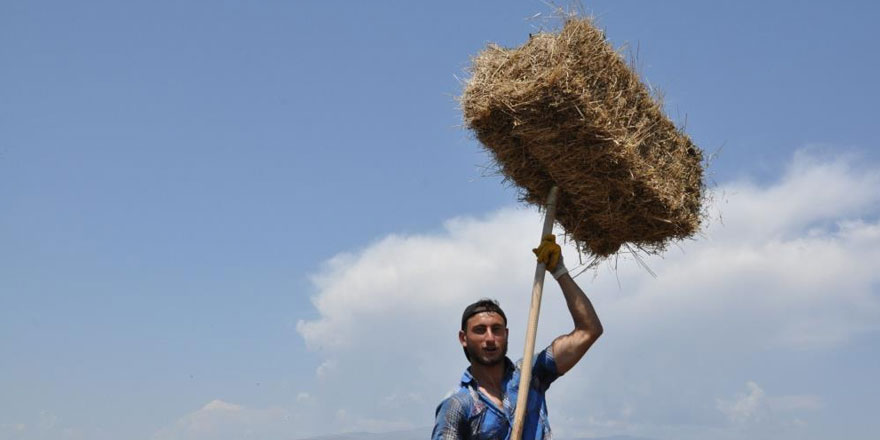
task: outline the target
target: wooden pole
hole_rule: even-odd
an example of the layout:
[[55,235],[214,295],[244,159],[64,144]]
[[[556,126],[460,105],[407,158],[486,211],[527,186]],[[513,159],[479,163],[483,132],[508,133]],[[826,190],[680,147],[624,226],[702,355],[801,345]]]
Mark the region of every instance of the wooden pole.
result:
[[[526,338],[515,412],[511,440],[520,440],[522,436],[523,425],[532,371],[532,363],[544,281],[546,269],[545,264],[538,262],[536,268],[534,279]],[[552,229],[555,219],[556,206],[558,195],[558,188],[553,185],[547,198],[545,215],[541,238],[548,234],[552,233]]]

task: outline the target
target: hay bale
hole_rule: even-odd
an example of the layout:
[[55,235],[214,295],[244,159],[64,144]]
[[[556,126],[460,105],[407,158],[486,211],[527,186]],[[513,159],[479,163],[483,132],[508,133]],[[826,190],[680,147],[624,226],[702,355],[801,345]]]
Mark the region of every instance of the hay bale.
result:
[[699,228],[704,187],[701,150],[665,116],[659,104],[633,71],[588,19],[569,18],[558,34],[542,33],[531,36],[529,41],[519,48],[505,49],[493,44],[474,57],[469,80],[461,98],[466,125],[475,132],[477,138],[492,154],[500,172],[520,187],[524,201],[541,206],[553,184],[561,189],[556,219],[581,249],[599,257],[606,257],[617,252],[622,245],[629,243],[647,253],[659,253],[668,242],[693,235]]

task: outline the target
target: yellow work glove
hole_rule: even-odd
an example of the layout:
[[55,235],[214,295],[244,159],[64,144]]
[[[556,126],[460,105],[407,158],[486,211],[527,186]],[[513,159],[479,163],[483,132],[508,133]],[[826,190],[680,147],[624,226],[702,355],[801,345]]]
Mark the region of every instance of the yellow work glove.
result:
[[537,248],[533,249],[539,263],[544,263],[547,270],[557,279],[568,271],[564,265],[560,247],[555,241],[555,235],[548,234],[543,237],[541,242]]

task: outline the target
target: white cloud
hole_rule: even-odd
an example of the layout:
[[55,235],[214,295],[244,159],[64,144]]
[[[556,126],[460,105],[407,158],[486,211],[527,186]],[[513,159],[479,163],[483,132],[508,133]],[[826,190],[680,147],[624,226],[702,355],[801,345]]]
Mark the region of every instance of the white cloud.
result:
[[755,382],[751,381],[747,382],[748,393],[744,394],[740,394],[734,399],[730,401],[719,399],[717,401],[717,407],[723,413],[733,422],[738,423],[745,423],[751,421],[760,421],[765,415],[769,408],[767,404],[765,393]]
[[334,421],[336,426],[343,427],[345,431],[354,432],[360,432],[377,433],[395,431],[408,430],[413,428],[412,422],[399,417],[377,418],[365,417],[360,415],[350,414],[347,410],[342,409],[337,411],[336,416]]
[[754,241],[770,237],[790,237],[803,235],[806,228],[864,215],[871,212],[875,213],[880,194],[876,189],[880,186],[880,169],[858,169],[857,157],[847,154],[836,157],[830,157],[803,150],[796,153],[779,182],[765,188],[749,181],[735,182],[722,186],[721,194],[726,194],[730,200],[720,200],[726,227],[715,231],[714,238]]
[[814,395],[795,395],[773,396],[769,395],[753,380],[746,383],[747,392],[738,394],[732,399],[716,399],[716,408],[725,415],[735,431],[745,434],[750,438],[774,436],[787,431],[800,431],[807,426],[802,418],[806,412],[819,410],[822,406],[821,398]]
[[193,412],[182,417],[174,423],[153,435],[152,440],[173,440],[177,439],[194,440],[273,439],[290,438],[292,432],[299,432],[298,423],[303,422],[304,416],[297,413],[296,408],[273,407],[254,409],[237,404],[215,399]]
[[335,369],[336,369],[337,365],[336,361],[332,359],[328,359],[321,363],[316,370],[316,375],[319,379],[323,379],[327,377],[332,374]]
[[[388,236],[357,253],[340,254],[327,262],[322,272],[312,278],[319,292],[312,300],[322,317],[316,320],[299,322],[297,328],[311,348],[332,351],[374,341],[373,332],[403,320],[414,318],[435,318],[437,310],[450,310],[458,308],[462,301],[497,291],[501,280],[509,278],[511,266],[526,266],[530,264],[529,243],[536,240],[521,234],[535,224],[536,218],[532,212],[507,208],[485,219],[457,218],[446,222],[443,235]],[[363,332],[365,320],[371,324],[372,332]],[[539,229],[533,235],[538,236]]]
[[20,421],[13,423],[0,423],[0,439],[9,440],[51,439],[66,440],[80,440],[96,438],[106,438],[102,430],[98,429],[85,430],[79,427],[69,426],[56,414],[47,410],[42,410],[25,421]]
[[243,410],[242,406],[222,401],[223,400],[215,399],[202,407],[201,411],[206,412],[238,412]]
[[0,424],[0,429],[11,432],[21,432],[25,431],[26,427],[26,425],[22,423],[13,423],[11,424]]
[[[351,411],[344,408],[333,410],[328,408],[341,406],[339,401],[326,402],[308,392],[298,392],[294,402],[287,405],[263,407],[251,407],[216,399],[207,403],[197,410],[183,416],[154,434],[150,440],[240,440],[244,439],[267,440],[287,440],[310,437],[321,434],[347,432],[381,432],[411,429],[415,426],[411,420],[395,416],[393,411],[384,417],[363,416],[360,411]],[[341,394],[337,398],[344,401],[353,394]],[[380,404],[388,409],[388,402],[378,398]],[[413,395],[400,396],[412,402]]]

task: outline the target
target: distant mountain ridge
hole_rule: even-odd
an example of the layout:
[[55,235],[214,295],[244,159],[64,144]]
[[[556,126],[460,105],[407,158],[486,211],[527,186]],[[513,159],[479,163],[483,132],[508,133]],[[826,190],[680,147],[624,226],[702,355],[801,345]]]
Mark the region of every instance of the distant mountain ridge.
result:
[[336,434],[332,435],[303,438],[296,440],[421,440],[430,439],[431,428],[421,428],[419,429],[381,433],[370,433],[360,432]]
[[[337,434],[296,439],[299,440],[430,440],[431,428],[421,428],[410,430],[389,432],[383,433],[368,433],[362,432]],[[598,437],[558,438],[554,438],[554,440],[657,440],[643,437],[636,437],[624,435],[614,435],[616,436]]]

